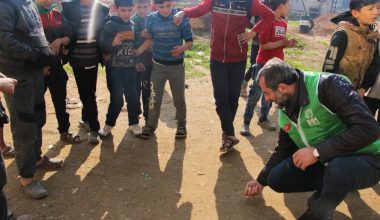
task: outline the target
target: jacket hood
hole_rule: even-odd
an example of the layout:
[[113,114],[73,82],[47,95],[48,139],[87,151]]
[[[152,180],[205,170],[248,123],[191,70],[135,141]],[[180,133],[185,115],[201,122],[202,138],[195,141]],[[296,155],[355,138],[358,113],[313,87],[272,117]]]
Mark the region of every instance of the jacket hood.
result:
[[118,16],[111,16],[110,19],[111,20],[118,23],[128,23],[131,21],[129,20],[126,22],[123,20]]
[[341,13],[336,16],[330,20],[334,23],[337,24],[342,21],[344,21],[354,24],[356,26],[360,26],[357,20],[352,15],[350,11],[346,11],[346,12]]

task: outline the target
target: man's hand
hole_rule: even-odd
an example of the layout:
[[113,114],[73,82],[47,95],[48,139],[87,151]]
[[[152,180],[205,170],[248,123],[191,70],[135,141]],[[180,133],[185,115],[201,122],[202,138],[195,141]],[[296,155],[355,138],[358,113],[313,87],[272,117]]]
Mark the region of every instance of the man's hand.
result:
[[245,187],[243,194],[246,196],[254,196],[261,195],[263,190],[264,186],[261,185],[257,180],[253,180],[253,181],[248,182]]
[[112,46],[118,46],[122,44],[123,40],[124,40],[122,35],[118,34],[117,34],[113,40],[112,42]]
[[15,87],[17,83],[17,80],[12,78],[1,78],[0,81],[0,91],[4,92],[8,94],[13,95],[14,93]]
[[362,88],[361,88],[357,90],[359,96],[363,98],[364,97],[366,93],[366,89]]
[[184,17],[185,13],[184,11],[180,11],[176,13],[173,17],[173,21],[176,26],[179,26],[181,23]]
[[171,49],[171,55],[174,57],[178,57],[184,50],[185,52],[185,48],[181,45],[182,46],[177,46],[173,47],[172,51]]
[[50,44],[54,54],[55,55],[57,56],[58,55],[63,44],[62,38],[58,38],[56,39]]
[[312,147],[305,147],[296,151],[293,155],[293,159],[294,165],[304,171],[307,167],[317,162],[318,160],[318,158],[314,156],[313,152],[314,148]]

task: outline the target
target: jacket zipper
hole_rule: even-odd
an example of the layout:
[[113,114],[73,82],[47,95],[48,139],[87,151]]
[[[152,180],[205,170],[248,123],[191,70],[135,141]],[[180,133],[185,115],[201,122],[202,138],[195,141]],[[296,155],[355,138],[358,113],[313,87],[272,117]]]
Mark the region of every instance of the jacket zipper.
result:
[[301,110],[300,108],[300,112],[298,116],[297,123],[293,122],[294,121],[290,120],[292,124],[293,124],[297,127],[296,128],[298,131],[301,137],[302,142],[303,142],[306,147],[311,147],[311,146],[307,140],[305,135],[300,125],[299,126],[300,122],[300,116]]
[[[228,13],[227,16],[226,28],[225,29],[224,40],[223,55],[223,63],[225,62],[226,52],[225,53],[226,49],[226,38],[227,32],[229,21],[230,11]],[[230,10],[231,10],[232,6],[232,2],[230,0],[229,4],[230,2],[229,10]]]

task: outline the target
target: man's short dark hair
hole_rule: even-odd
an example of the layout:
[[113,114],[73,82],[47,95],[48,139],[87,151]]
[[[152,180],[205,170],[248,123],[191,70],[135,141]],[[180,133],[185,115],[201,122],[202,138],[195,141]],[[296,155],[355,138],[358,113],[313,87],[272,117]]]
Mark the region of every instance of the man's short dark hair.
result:
[[133,3],[136,4],[150,4],[150,0],[133,0]]
[[295,83],[297,80],[297,73],[295,69],[284,62],[280,59],[278,58],[273,58],[267,62],[260,70],[257,77],[257,83],[260,79],[260,78],[264,77],[266,86],[267,87],[273,90],[277,90],[279,84],[282,83],[289,85]]
[[360,9],[366,6],[373,4],[380,3],[380,0],[351,0],[350,3],[350,10],[356,10],[360,11]]
[[114,0],[114,3],[116,8],[121,7],[132,7],[133,5],[133,0]]

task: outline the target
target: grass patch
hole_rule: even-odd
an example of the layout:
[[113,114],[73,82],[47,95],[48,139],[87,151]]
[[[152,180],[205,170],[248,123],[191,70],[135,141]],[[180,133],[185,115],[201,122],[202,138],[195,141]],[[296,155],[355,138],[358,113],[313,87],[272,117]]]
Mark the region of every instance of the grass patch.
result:
[[205,76],[206,74],[200,70],[196,68],[192,61],[188,60],[185,59],[185,77],[186,79],[190,79],[199,78]]
[[299,21],[297,20],[288,20],[288,26],[299,26]]

